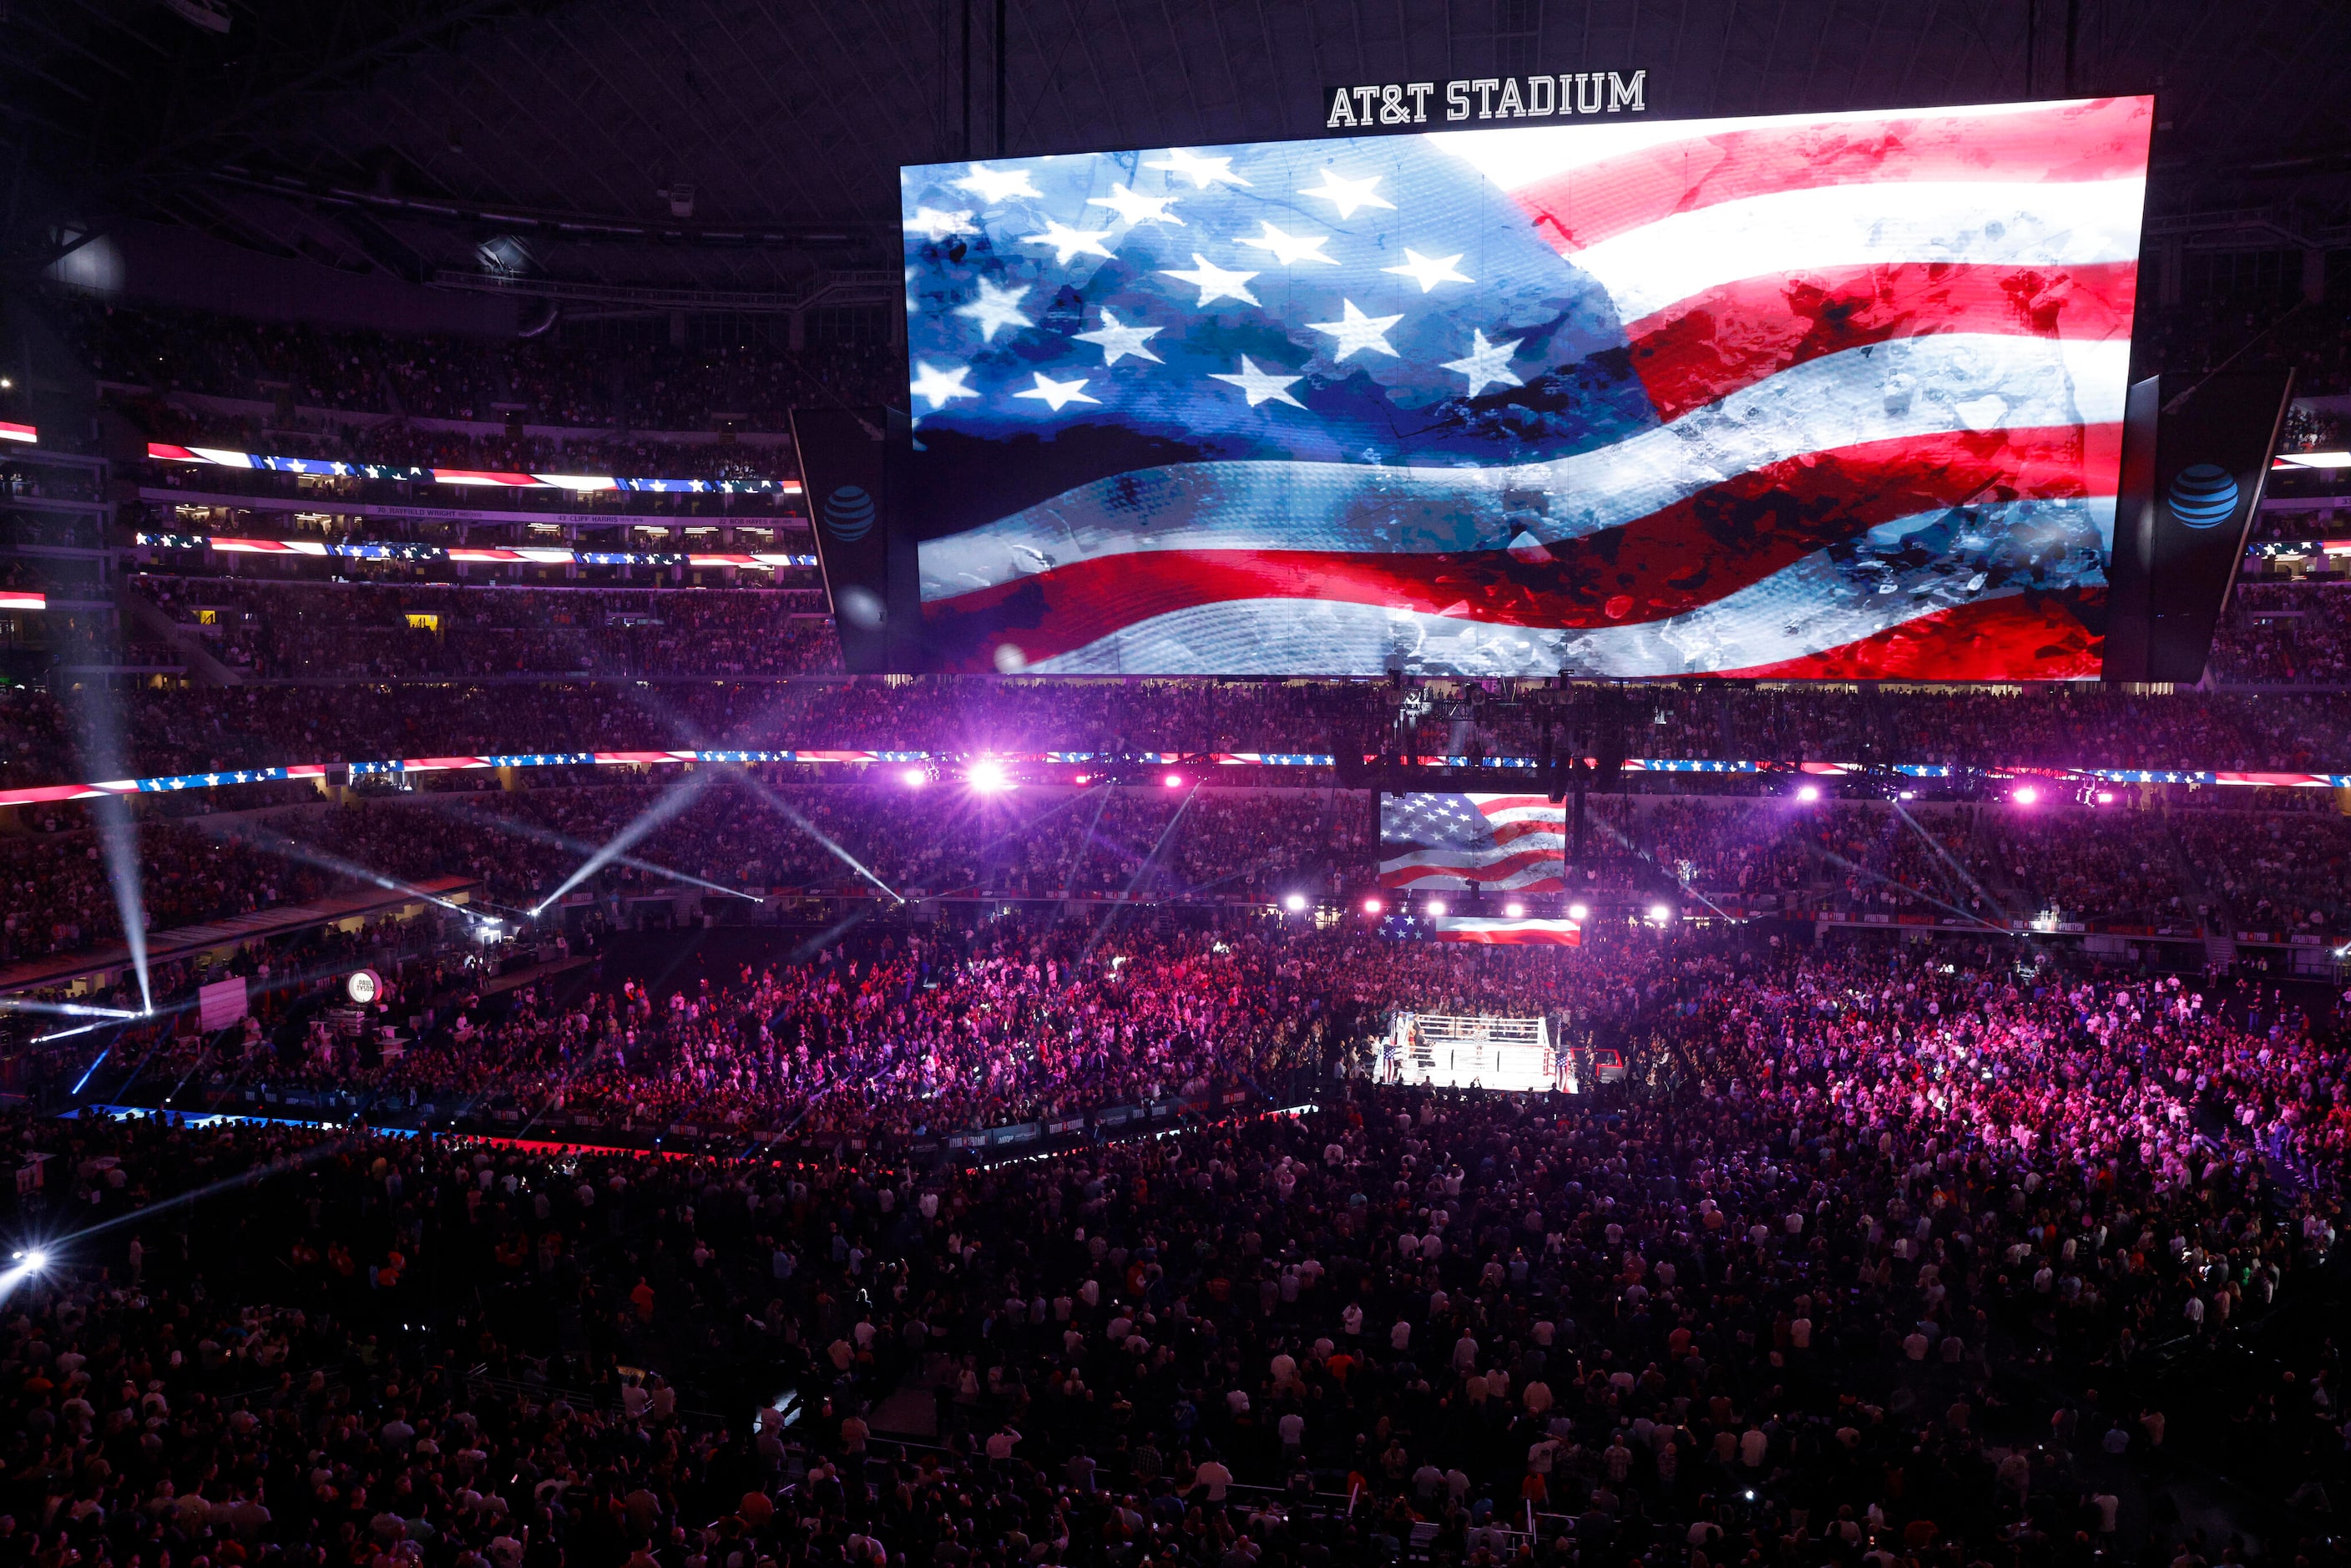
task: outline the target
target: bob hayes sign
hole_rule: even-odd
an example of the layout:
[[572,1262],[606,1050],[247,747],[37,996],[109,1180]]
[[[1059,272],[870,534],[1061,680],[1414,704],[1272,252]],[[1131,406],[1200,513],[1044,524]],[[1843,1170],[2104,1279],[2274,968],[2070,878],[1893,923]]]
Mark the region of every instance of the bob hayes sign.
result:
[[1645,112],[1646,69],[1625,75],[1616,70],[1336,87],[1327,89],[1326,130],[1404,130],[1430,124]]

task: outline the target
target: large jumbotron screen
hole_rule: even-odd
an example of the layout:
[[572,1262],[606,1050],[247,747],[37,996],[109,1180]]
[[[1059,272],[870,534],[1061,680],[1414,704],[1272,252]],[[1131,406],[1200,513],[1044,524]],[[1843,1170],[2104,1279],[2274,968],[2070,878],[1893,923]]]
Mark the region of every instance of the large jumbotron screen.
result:
[[918,546],[924,660],[932,668],[1091,674],[2094,678],[2099,675],[2152,100],[2129,99],[1723,120],[1507,126],[1400,136],[1164,149],[912,167],[902,171],[914,439],[904,513]]

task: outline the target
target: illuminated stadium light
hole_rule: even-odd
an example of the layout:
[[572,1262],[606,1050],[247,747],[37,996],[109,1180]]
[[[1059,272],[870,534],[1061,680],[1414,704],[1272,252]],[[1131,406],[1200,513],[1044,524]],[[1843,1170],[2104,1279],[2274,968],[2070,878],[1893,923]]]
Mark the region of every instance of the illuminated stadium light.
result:
[[2039,791],[2036,787],[2029,784],[2019,787],[2013,793],[2012,799],[2016,804],[2029,807],[2033,805],[2039,800]]
[[1581,903],[1571,904],[1568,909],[1568,915],[1573,920],[1582,924],[1588,916],[1589,913],[1588,906]]
[[1520,902],[1513,901],[1506,904],[1504,912],[1507,917],[1512,919],[1523,918],[1526,907]]
[[1668,905],[1660,903],[1651,905],[1647,913],[1649,921],[1653,924],[1662,925],[1668,923],[1672,916],[1672,912]]
[[36,1248],[15,1254],[16,1258],[26,1270],[37,1271],[47,1267],[49,1257],[44,1249]]
[[2095,793],[2095,803],[2102,805],[2114,803],[2115,796],[2112,790],[2101,789]]
[[1181,788],[1185,781],[1180,774],[1171,772],[1164,777],[1162,781],[1165,788],[1172,789]]
[[1447,913],[1447,906],[1443,900],[1431,900],[1425,905],[1427,915],[1436,918],[1442,918]]
[[1818,801],[1821,798],[1821,789],[1817,784],[1807,783],[1799,787],[1795,793],[1795,797],[1800,802],[1810,803]]
[[1290,893],[1283,901],[1284,907],[1291,914],[1301,914],[1308,908],[1308,901],[1304,894],[1298,893]]
[[1376,897],[1366,897],[1363,903],[1364,913],[1370,915],[1378,915],[1383,912],[1384,906],[1382,900]]
[[922,768],[908,768],[902,772],[901,779],[904,785],[911,788],[921,788],[926,781],[926,775]]
[[967,772],[967,781],[973,789],[982,792],[1000,792],[1012,788],[1010,778],[1001,763],[990,758],[984,758],[971,764]]

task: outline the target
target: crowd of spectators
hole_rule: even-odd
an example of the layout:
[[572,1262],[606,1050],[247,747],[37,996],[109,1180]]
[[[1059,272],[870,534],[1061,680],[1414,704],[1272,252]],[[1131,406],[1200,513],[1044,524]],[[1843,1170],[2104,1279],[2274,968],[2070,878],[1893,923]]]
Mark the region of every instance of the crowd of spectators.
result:
[[2240,582],[2232,592],[2228,610],[2216,632],[2209,668],[2216,683],[2232,685],[2346,685],[2351,679],[2351,596],[2335,585]]
[[[1540,685],[1446,695],[1433,714],[1397,728],[1397,694],[1372,682],[845,677],[746,681],[727,677],[823,667],[832,654],[821,622],[800,620],[806,601],[778,593],[595,591],[424,585],[220,587],[207,580],[169,582],[175,618],[212,606],[253,618],[219,626],[262,678],[356,674],[352,701],[321,705],[312,685],[123,691],[110,695],[124,748],[110,778],[422,756],[693,747],[921,750],[935,754],[1133,753],[1330,756],[1348,747],[1431,758],[1537,755],[1547,729],[1563,749],[1578,748],[1592,699]],[[1649,758],[2291,772],[2351,772],[2351,716],[2327,693],[2143,693],[2057,689],[1637,690],[1625,703],[1627,753]],[[0,688],[0,789],[91,779],[94,694]],[[555,678],[581,670],[674,679],[659,694]],[[406,625],[410,605],[445,617],[439,632]]]
[[799,350],[763,342],[697,347],[659,341],[600,340],[559,327],[529,339],[388,333],[228,319],[184,309],[117,307],[57,296],[47,308],[100,381],[161,396],[185,392],[392,415],[622,430],[698,431],[734,420],[761,430],[784,430],[794,407],[877,404],[904,398],[904,353],[888,344],[835,344]]
[[[2340,1351],[2342,1169],[2351,1152],[2351,993],[2110,967],[2001,936],[1885,943],[1755,915],[1911,913],[2351,936],[2351,831],[2328,792],[2156,787],[1963,800],[1879,799],[1893,782],[1687,774],[1724,793],[1594,789],[1548,907],[1593,902],[1577,949],[1439,944],[1382,915],[1376,796],[1110,765],[1123,781],[981,789],[936,771],[782,766],[448,773],[414,790],[339,779],[166,795],[130,809],[140,924],[152,931],[456,875],[475,913],[543,911],[552,960],[496,984],[458,911],[358,933],[290,929],[238,955],[254,1010],[225,1030],[194,1028],[195,959],[159,964],[154,1019],[0,1031],[12,1090],[147,1103],[304,1087],[498,1113],[522,1141],[0,1113],[16,1166],[0,1292],[0,1568],[1311,1568],[1425,1560],[1446,1568],[2198,1568],[2260,1562],[2344,1568],[2331,1515],[2351,1478]],[[1513,684],[793,678],[831,664],[830,634],[791,594],[147,580],[142,591],[255,684],[68,695],[0,689],[0,787],[383,758],[701,747],[1065,753],[1526,755],[1621,724],[1633,757],[2351,772],[2351,729],[2330,695],[1694,685],[1605,695]],[[109,381],[406,415],[682,429],[840,393],[896,359],[396,339],[60,305]],[[1381,1084],[1375,1043],[1402,1009],[1545,1018],[1572,1047],[1616,1052],[1625,1082],[1584,1097],[1445,1092]],[[0,960],[78,954],[119,936],[123,894],[88,805],[16,807],[0,839]],[[2326,590],[2261,586],[2241,596],[2214,658],[2224,682],[2327,685],[2343,678]],[[914,1155],[912,1139],[1171,1099],[1188,1108],[1144,1135],[987,1164]],[[733,946],[626,929],[639,902],[740,916]],[[684,1126],[734,1134],[735,1157],[670,1157],[617,1147]],[[336,988],[372,939],[390,989],[356,1019]],[[457,451],[396,423],[371,451]],[[2324,333],[2278,350],[2325,362]]]
[[[365,1072],[519,1082],[634,1111],[733,1100],[754,1128],[793,1106],[875,1130],[936,1095],[934,1124],[1078,1092],[1134,1092],[1291,1049],[1360,1066],[1347,1048],[1385,1009],[1446,1001],[1573,1015],[1635,1057],[1636,1091],[1590,1102],[1338,1084],[1307,1114],[1205,1124],[1014,1166],[907,1165],[872,1152],[814,1166],[275,1128],[10,1118],[5,1132],[44,1177],[16,1184],[14,1231],[48,1242],[51,1271],[15,1281],[6,1343],[7,1513],[26,1562],[500,1564],[1169,1563],[1633,1564],[2337,1560],[2325,1513],[2346,1479],[2338,1336],[2324,1325],[2335,1274],[2347,1061],[2333,1026],[2277,992],[2016,966],[1989,951],[1822,954],[1627,931],[1573,954],[1454,949],[1259,927],[1084,946],[1080,932],[1004,924],[831,949],[814,962],[666,983],[615,973],[561,1000],[534,987],[494,999],[413,973],[402,1003],[432,1013],[426,1043]],[[2180,1505],[2206,1465],[2242,1481],[2253,1501],[2227,1523]],[[983,1065],[1011,1090],[967,1095],[964,1074]],[[312,1042],[297,1029],[260,1049],[298,1059]]]
[[339,681],[585,674],[601,675],[789,675],[834,667],[838,649],[820,590],[702,591],[558,590],[507,586],[311,584],[141,575],[131,585],[191,629],[228,668],[255,678]]
[[[321,801],[308,782],[267,786],[310,803],[176,817],[143,812],[137,833],[146,927],[164,931],[400,882],[460,876],[496,908],[537,909],[598,848],[641,823],[628,853],[576,884],[576,897],[626,921],[632,909],[672,918],[680,894],[716,919],[760,924],[797,896],[1268,905],[1299,894],[1338,908],[1382,892],[1372,795],[1322,788],[1040,787],[987,795],[952,783],[910,785],[893,768],[857,780],[810,783],[785,766],[611,778],[611,768],[550,769],[529,789],[502,791],[488,772],[445,776],[430,788]],[[1564,850],[1563,891],[1545,897],[1639,909],[1658,899],[1687,913],[1961,915],[1996,927],[2052,918],[2123,928],[2351,936],[2351,827],[2332,812],[2166,810],[2151,793],[2144,805],[1797,802],[1785,798],[1597,797],[1588,800],[1582,843]],[[11,893],[0,926],[0,960],[75,954],[120,936],[119,904],[90,807],[65,801],[18,809],[25,832],[0,839],[0,877]]]

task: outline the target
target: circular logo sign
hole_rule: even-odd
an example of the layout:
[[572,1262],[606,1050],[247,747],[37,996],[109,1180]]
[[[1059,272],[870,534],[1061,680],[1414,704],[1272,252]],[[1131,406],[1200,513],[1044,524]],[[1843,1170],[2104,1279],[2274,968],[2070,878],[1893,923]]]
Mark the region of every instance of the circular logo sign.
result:
[[350,975],[346,981],[347,995],[352,1003],[365,1006],[376,1000],[382,989],[380,976],[371,969],[362,969]]
[[833,537],[844,543],[854,542],[866,535],[873,525],[876,508],[872,497],[859,486],[846,485],[836,488],[826,497],[821,508],[825,525]]
[[2181,471],[2171,486],[2168,501],[2175,517],[2185,528],[2200,530],[2219,526],[2234,514],[2240,496],[2239,486],[2229,472],[2212,464],[2197,464]]

